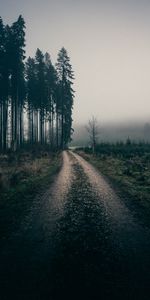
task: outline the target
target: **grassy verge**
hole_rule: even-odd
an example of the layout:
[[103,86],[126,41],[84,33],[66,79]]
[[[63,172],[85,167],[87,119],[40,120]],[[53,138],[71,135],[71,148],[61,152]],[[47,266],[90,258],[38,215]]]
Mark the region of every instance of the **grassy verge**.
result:
[[127,157],[123,155],[113,154],[114,155],[106,154],[98,154],[94,156],[91,154],[81,151],[77,152],[92,164],[104,175],[108,178],[109,182],[120,196],[126,201],[127,205],[134,210],[134,208],[139,217],[143,219],[150,224],[150,154],[136,155],[131,157]]
[[12,154],[0,156],[0,236],[3,241],[9,236],[11,232],[15,231],[18,227],[24,215],[27,214],[31,207],[34,199],[38,195],[43,194],[53,180],[54,176],[59,170],[61,166],[62,162],[62,158],[60,153],[54,154],[50,154],[46,151],[42,151],[37,154],[32,152],[25,152],[16,154]]

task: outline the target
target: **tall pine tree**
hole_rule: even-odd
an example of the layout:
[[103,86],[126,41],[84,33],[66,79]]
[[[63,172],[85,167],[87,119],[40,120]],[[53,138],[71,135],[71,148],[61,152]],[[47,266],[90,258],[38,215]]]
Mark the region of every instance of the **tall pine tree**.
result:
[[59,87],[59,103],[57,104],[59,108],[58,113],[61,114],[61,149],[64,149],[67,145],[70,140],[71,140],[72,124],[72,112],[73,104],[74,92],[72,88],[74,76],[73,75],[72,67],[70,63],[70,59],[65,48],[64,47],[59,51],[56,66],[58,77],[59,83],[58,81]]
[[[64,149],[67,145],[71,138],[72,126],[72,113],[74,93],[72,88],[73,72],[67,52],[63,47],[59,52],[57,63],[55,68],[51,61],[49,53],[43,54],[41,50],[37,48],[35,58],[29,58],[24,65],[25,53],[25,23],[23,17],[19,16],[18,20],[12,24],[12,26],[4,25],[0,17],[0,151],[5,150],[10,146],[13,151],[24,145],[24,139],[32,144],[39,142],[42,144],[49,143],[52,149],[57,148]],[[24,136],[24,123],[26,131]]]

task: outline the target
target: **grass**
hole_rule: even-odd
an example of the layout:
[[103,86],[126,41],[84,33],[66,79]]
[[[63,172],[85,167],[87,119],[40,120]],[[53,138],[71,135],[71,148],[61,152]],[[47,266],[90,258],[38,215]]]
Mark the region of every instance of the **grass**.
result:
[[11,233],[17,229],[21,221],[23,216],[29,212],[32,205],[33,201],[38,194],[43,194],[53,180],[54,176],[59,170],[61,166],[62,161],[60,153],[53,154],[46,151],[25,151],[14,154],[15,153],[10,153],[6,155],[0,155],[0,235],[2,240],[5,240]]
[[96,167],[101,173],[107,177],[110,183],[117,191],[122,196],[127,199],[128,205],[138,206],[139,212],[144,213],[144,218],[148,220],[150,219],[150,145],[142,143],[138,144],[125,144],[121,143],[121,145],[117,144],[106,144],[98,145],[95,155],[92,155],[91,150],[87,148],[78,152],[86,159]]

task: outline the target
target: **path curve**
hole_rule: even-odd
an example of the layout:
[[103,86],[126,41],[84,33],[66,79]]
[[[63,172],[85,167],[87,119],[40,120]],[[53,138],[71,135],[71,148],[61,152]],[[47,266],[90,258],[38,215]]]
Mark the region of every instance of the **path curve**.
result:
[[150,280],[150,231],[142,226],[134,217],[134,214],[126,206],[123,200],[119,198],[100,173],[90,164],[77,154],[70,152],[64,151],[63,156],[63,165],[61,170],[54,182],[42,197],[35,199],[31,211],[23,220],[18,231],[12,234],[5,245],[0,251],[1,279],[0,299],[49,299],[53,300],[62,298],[69,299],[134,299],[150,300],[150,294],[149,284]]

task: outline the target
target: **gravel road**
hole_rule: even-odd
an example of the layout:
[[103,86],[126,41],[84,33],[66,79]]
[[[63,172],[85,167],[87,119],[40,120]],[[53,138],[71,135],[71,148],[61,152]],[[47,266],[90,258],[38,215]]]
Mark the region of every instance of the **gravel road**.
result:
[[63,156],[63,165],[61,170],[50,187],[43,196],[36,198],[30,211],[23,219],[17,232],[13,232],[8,240],[3,240],[0,252],[0,299],[30,300],[47,299],[53,300],[60,299],[108,299],[112,300],[115,299],[150,300],[150,231],[147,226],[142,225],[122,199],[119,198],[101,174],[92,166],[77,154],[70,152],[64,151]]

